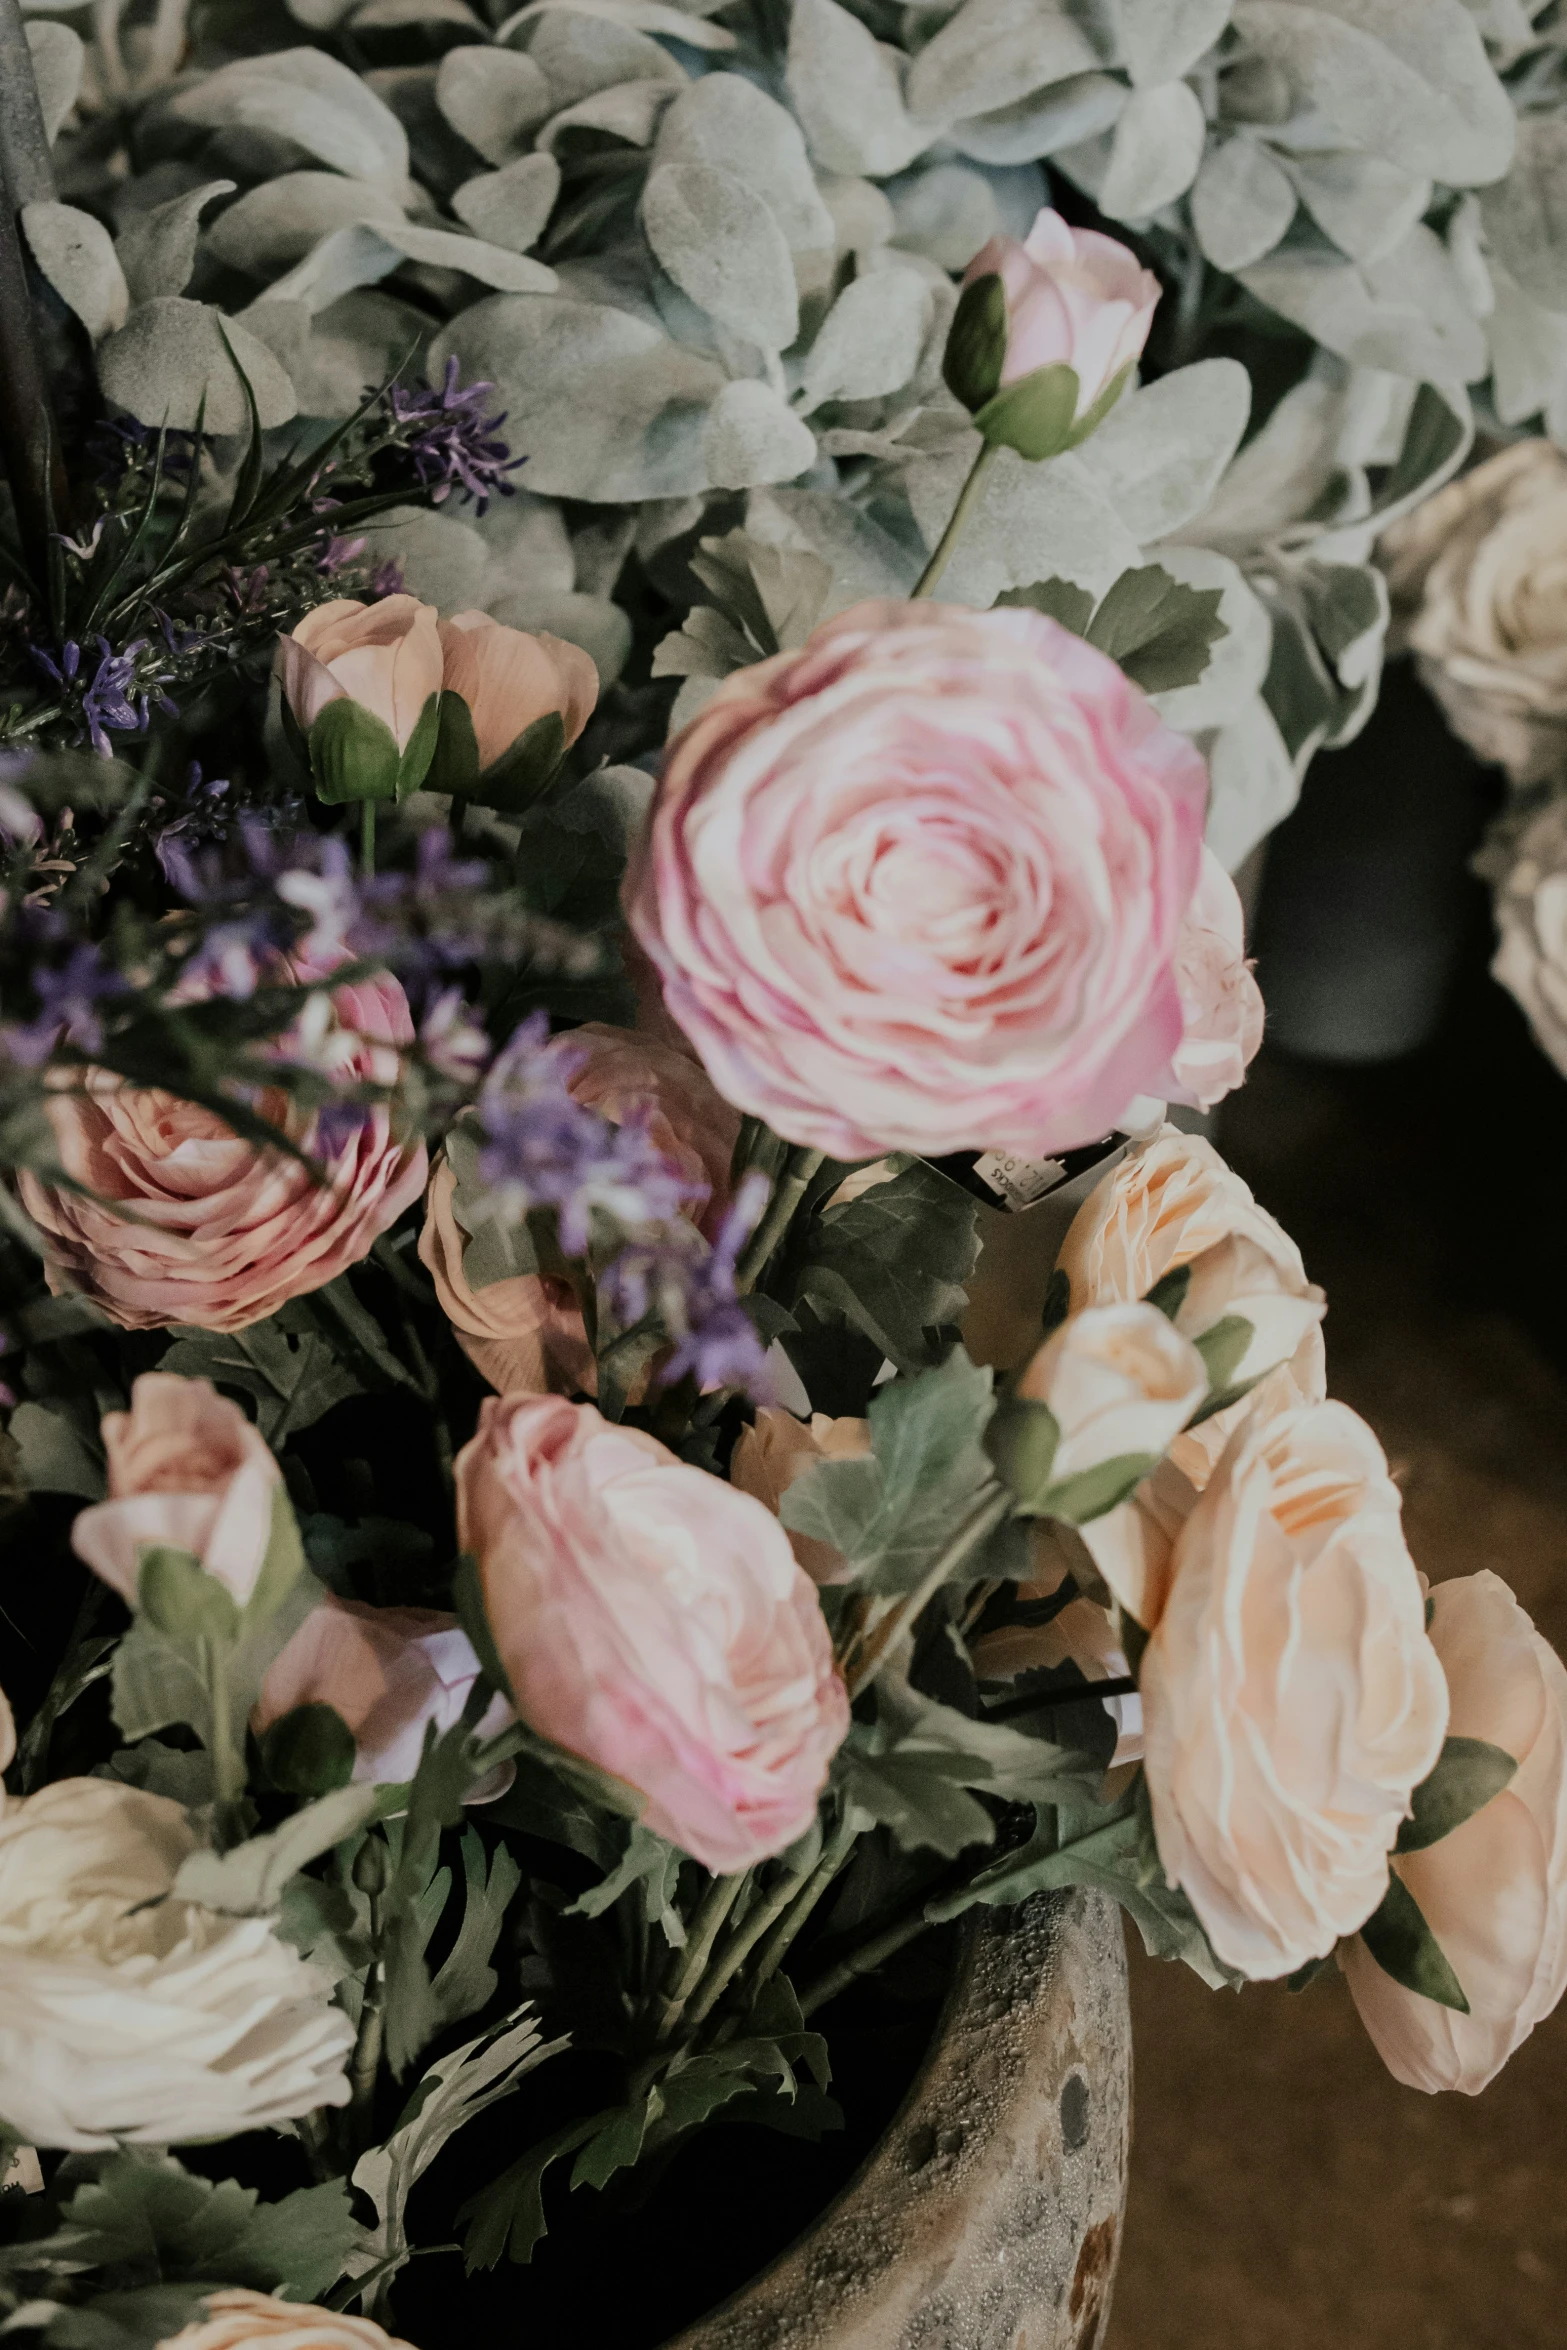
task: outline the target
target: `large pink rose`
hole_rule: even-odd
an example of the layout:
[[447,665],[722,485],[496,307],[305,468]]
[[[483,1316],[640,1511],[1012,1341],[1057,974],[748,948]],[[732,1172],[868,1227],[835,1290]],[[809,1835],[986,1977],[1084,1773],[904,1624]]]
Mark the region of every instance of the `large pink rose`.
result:
[[1141,267],[1126,245],[1093,230],[1075,230],[1052,208],[1040,211],[1025,241],[1002,235],[991,239],[973,259],[964,277],[964,288],[986,276],[1000,275],[1008,308],[1006,350],[1000,381],[1004,387],[1049,364],[1069,364],[1079,376],[1078,416],[1082,416],[1118,376],[1138,359],[1146,342],[1161,290],[1157,277]]
[[78,1512],[71,1533],[73,1549],[128,1605],[136,1602],[142,1550],[165,1545],[193,1554],[241,1606],[250,1598],[268,1551],[280,1469],[263,1438],[237,1405],[220,1395],[208,1381],[147,1372],[133,1383],[130,1412],[106,1414],[101,1426],[108,1468],[108,1499]]
[[1184,1031],[1175,952],[1197,874],[1207,777],[1200,759],[1106,657],[1037,612],[870,602],[819,628],[804,647],[736,673],[673,744],[627,887],[628,918],[660,972],[667,1003],[724,1095],[792,1140],[852,1159],[896,1147],[936,1156],[972,1146],[1043,1156],[1096,1139],[1165,1071]]
[[[22,1202],[50,1244],[47,1274],[51,1290],[81,1290],[123,1329],[150,1329],[180,1324],[231,1332],[263,1319],[292,1297],[316,1290],[363,1257],[424,1187],[428,1163],[422,1141],[399,1130],[386,1106],[368,1108],[361,1123],[327,1148],[316,1115],[300,1113],[281,1092],[263,1094],[256,1108],[326,1169],[324,1184],[300,1161],[242,1139],[215,1113],[160,1090],[130,1086],[104,1072],[93,1072],[84,1092],[54,1095],[48,1108],[61,1166],[97,1198],[50,1187],[28,1172],[18,1177]],[[330,1030],[311,1047],[339,1080],[391,1084],[398,1071],[398,1048],[414,1037],[409,1007],[397,979],[384,975],[332,992]]]
[[767,1507],[704,1471],[684,1464],[647,1434],[606,1422],[594,1408],[556,1398],[487,1400],[477,1434],[456,1461],[459,1544],[479,1559],[488,1618],[521,1715],[534,1729],[644,1793],[646,1824],[716,1872],[734,1872],[784,1849],[808,1828],[833,1754],[848,1728],[848,1706],[814,1588]]
[[1567,1992],[1567,1668],[1498,1576],[1486,1571],[1438,1585],[1431,1595],[1431,1639],[1448,1680],[1452,1735],[1485,1740],[1512,1755],[1520,1766],[1508,1786],[1447,1836],[1394,1862],[1456,1974],[1470,2007],[1467,2015],[1407,1990],[1382,1971],[1359,1937],[1341,1947],[1339,1958],[1363,2021],[1394,2077],[1416,2089],[1479,2092]]

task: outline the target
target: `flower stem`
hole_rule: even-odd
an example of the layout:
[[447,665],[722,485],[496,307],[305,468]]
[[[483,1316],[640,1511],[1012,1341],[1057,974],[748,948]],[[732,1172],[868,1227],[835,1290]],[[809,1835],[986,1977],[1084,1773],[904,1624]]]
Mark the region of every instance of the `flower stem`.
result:
[[375,872],[376,836],[376,802],[367,798],[362,804],[361,821],[361,877],[367,879],[373,877]]
[[754,1974],[752,1988],[756,1991],[776,1972],[788,1950],[852,1852],[858,1833],[845,1822],[839,1827],[814,1870],[803,1881],[796,1896],[763,1947]]
[[912,593],[914,599],[931,597],[982,491],[990,470],[999,452],[999,445],[986,442],[982,446],[960,492],[952,514],[941,537]]
[[667,1988],[657,2002],[657,2040],[662,2044],[672,2037],[681,2020],[686,2004],[704,1971],[718,1935],[749,1876],[748,1870],[733,1875],[714,1877],[697,1908],[684,1950],[679,1954]]
[[769,1205],[739,1260],[736,1269],[736,1289],[743,1294],[753,1289],[773,1256],[806,1191],[825,1160],[825,1152],[803,1148],[792,1153],[775,1186]]
[[[791,1914],[800,1896],[822,1879],[809,1907],[836,1871],[854,1838],[842,1828],[812,1869],[783,1877],[728,1939],[697,1990],[684,2020],[692,2032],[705,2020],[731,1982],[739,1974],[754,1949],[787,1912]],[[758,1972],[757,1983],[766,1980],[788,1942],[779,1941],[776,1956]]]
[[871,1972],[924,1931],[932,1922],[926,1915],[927,1903],[923,1901],[853,1950],[800,1994],[801,2013],[807,2017],[864,1975]]

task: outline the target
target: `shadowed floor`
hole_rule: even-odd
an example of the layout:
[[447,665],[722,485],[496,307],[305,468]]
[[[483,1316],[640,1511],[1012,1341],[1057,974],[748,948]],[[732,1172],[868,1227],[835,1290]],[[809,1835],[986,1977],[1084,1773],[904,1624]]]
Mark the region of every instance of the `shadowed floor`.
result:
[[[1295,1997],[1278,1986],[1214,1995],[1181,1967],[1147,1961],[1131,1934],[1137,2117],[1126,2241],[1106,2350],[1559,2350],[1567,2341],[1567,2003],[1530,2039],[1481,2098],[1420,2096],[1387,2076],[1336,1976]],[[1403,1491],[1411,1551],[1433,1581],[1490,1567],[1510,1583],[1547,1636],[1567,1654],[1567,1087],[1531,1048],[1511,1004],[1485,979],[1478,931],[1452,1011],[1435,1046],[1385,1070],[1340,1070],[1265,1057],[1227,1115],[1218,1142],[1301,1244],[1309,1272],[1327,1288],[1329,1386],[1377,1429]]]

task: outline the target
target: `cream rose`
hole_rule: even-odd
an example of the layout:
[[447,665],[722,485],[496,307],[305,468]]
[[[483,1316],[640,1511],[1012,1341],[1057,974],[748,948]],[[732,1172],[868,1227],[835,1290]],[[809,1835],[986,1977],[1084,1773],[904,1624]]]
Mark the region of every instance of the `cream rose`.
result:
[[1339,1957],[1363,2021],[1394,2077],[1416,2089],[1479,2092],[1567,1992],[1567,1669],[1496,1574],[1485,1571],[1434,1588],[1430,1637],[1448,1680],[1451,1735],[1485,1740],[1513,1755],[1520,1767],[1508,1786],[1444,1839],[1394,1861],[1470,2002],[1467,2015],[1410,1992],[1382,1971],[1358,1937],[1342,1947]]
[[[419,1608],[377,1608],[332,1596],[308,1615],[270,1665],[250,1721],[259,1736],[293,1709],[311,1703],[331,1704],[353,1734],[356,1746],[354,1780],[383,1783],[411,1782],[417,1770],[428,1725],[443,1733],[459,1721],[480,1670],[478,1657],[455,1615]],[[515,1719],[508,1701],[497,1695],[478,1725],[484,1737],[496,1735]],[[505,1764],[503,1777],[491,1775],[468,1800],[490,1800],[510,1784],[515,1771]]]
[[250,2290],[234,2288],[215,2292],[205,2301],[206,2315],[157,2346],[157,2350],[411,2350],[411,2345],[389,2336],[371,2320],[307,2305],[291,2303]]
[[1115,1460],[1161,1456],[1208,1393],[1208,1374],[1196,1349],[1155,1306],[1133,1303],[1089,1308],[1071,1316],[1036,1353],[1017,1380],[1018,1398],[1046,1405],[1061,1431],[1050,1468],[1056,1483]]
[[110,1498],[77,1513],[70,1538],[78,1555],[131,1606],[136,1603],[141,1554],[146,1547],[167,1546],[192,1553],[241,1606],[249,1599],[266,1556],[281,1473],[268,1447],[238,1406],[219,1395],[207,1381],[151,1372],[134,1381],[130,1412],[106,1414],[102,1424]]
[[1567,458],[1546,440],[1518,441],[1435,494],[1384,534],[1378,552],[1389,579],[1396,627],[1455,730],[1482,759],[1500,764],[1518,787],[1559,780],[1567,769]]
[[1141,1663],[1147,1774],[1160,1860],[1169,1881],[1185,1889],[1220,1959],[1252,1979],[1277,1977],[1329,1952],[1370,1915],[1386,1889],[1389,1853],[1413,1791],[1435,1766],[1448,1720],[1447,1684],[1425,1628],[1423,1589],[1401,1533],[1399,1497],[1372,1431],[1343,1405],[1328,1403],[1280,1413],[1247,1413],[1175,1539],[1168,1596]]
[[1502,826],[1476,863],[1495,883],[1494,908],[1500,937],[1491,972],[1521,1005],[1537,1043],[1558,1069],[1567,1075],[1567,802],[1554,798],[1520,829]]
[[344,2061],[354,2038],[349,2018],[331,2003],[331,1980],[279,1939],[266,1919],[219,1916],[171,1895],[175,1874],[199,1843],[181,1806],[167,1799],[108,1780],[64,1779],[7,1806],[0,1818],[0,2116],[35,2146],[90,2150],[122,2143],[167,2145],[225,2138],[349,2099]]
[[848,1705],[814,1587],[795,1559],[782,1527],[760,1503],[707,1472],[685,1465],[647,1434],[605,1422],[594,1408],[553,1398],[486,1400],[476,1436],[457,1458],[458,1543],[478,1558],[489,1621],[521,1715],[533,1728],[644,1793],[646,1824],[718,1873],[734,1871],[784,1849],[810,1825],[832,1756],[848,1728]]
[[[815,1413],[807,1423],[782,1408],[760,1407],[752,1425],[743,1429],[735,1444],[730,1461],[730,1483],[761,1502],[777,1517],[783,1496],[795,1479],[820,1461],[866,1457],[872,1449],[868,1420]],[[829,1543],[792,1531],[788,1535],[797,1560],[819,1587],[847,1580],[847,1564],[842,1553]]]
[[1166,1125],[1123,1157],[1079,1208],[1062,1245],[1057,1265],[1069,1276],[1073,1308],[1142,1298],[1165,1273],[1196,1258],[1234,1233],[1250,1239],[1276,1262],[1285,1288],[1302,1295],[1308,1290],[1303,1262],[1295,1244],[1209,1142]]

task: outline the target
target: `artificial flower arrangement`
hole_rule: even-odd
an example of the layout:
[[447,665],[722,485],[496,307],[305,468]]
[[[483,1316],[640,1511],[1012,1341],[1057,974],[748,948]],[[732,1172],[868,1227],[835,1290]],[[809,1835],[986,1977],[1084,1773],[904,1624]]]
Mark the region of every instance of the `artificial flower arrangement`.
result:
[[[791,572],[719,541],[697,555],[685,636],[713,661],[660,758],[582,647],[475,606],[442,613],[357,543],[394,506],[505,503],[520,458],[454,351],[427,392],[394,376],[332,433],[275,441],[265,357],[204,312],[162,426],[136,420],[124,345],[101,375],[119,445],[80,511],[52,514],[47,433],[16,456],[11,746],[0,790],[6,1611],[34,1628],[8,1650],[0,1861],[0,2110],[9,2152],[0,2259],[8,2328],[52,2346],[384,2345],[388,2327],[445,2339],[418,2279],[515,2265],[505,2305],[525,2317],[567,2210],[601,2197],[600,2260],[623,2211],[711,2127],[830,2135],[839,2003],[970,1912],[1073,1886],[1113,1892],[1150,1944],[1222,1985],[1340,1970],[1387,2062],[1413,2086],[1479,2089],[1567,1984],[1567,1673],[1493,1575],[1424,1590],[1376,1439],[1325,1392],[1320,1297],[1289,1240],[1207,1143],[1165,1122],[1238,1084],[1262,1030],[1235,888],[1204,838],[1205,762],[1150,698],[1199,686],[1229,627],[1221,589],[1139,562],[1093,594],[1062,572],[943,602],[996,483],[1047,481],[1122,415],[1159,288],[1122,247],[1050,214],[974,259],[939,347],[963,475],[908,587],[781,629]],[[1034,1287],[985,1319],[987,1232],[1076,1198]],[[196,231],[184,191],[149,242]]]

